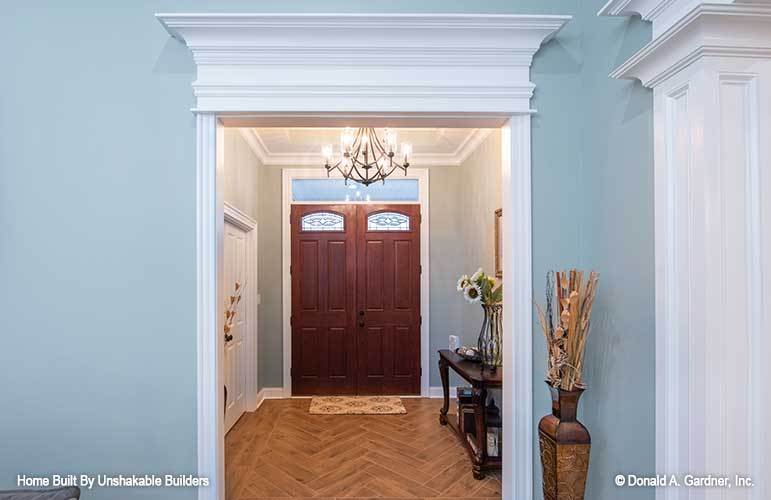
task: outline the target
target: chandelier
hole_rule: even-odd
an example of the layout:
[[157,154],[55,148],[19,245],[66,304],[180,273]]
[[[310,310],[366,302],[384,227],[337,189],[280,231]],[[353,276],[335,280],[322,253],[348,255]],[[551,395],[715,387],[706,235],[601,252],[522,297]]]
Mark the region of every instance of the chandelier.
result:
[[328,176],[333,171],[338,170],[345,179],[346,183],[350,180],[367,186],[377,181],[383,181],[398,169],[402,170],[406,175],[409,164],[409,159],[412,154],[412,144],[402,142],[400,151],[397,155],[397,138],[395,130],[385,128],[383,141],[379,138],[374,128],[345,128],[341,134],[340,149],[339,153],[335,155],[332,145],[326,145],[322,147],[322,151]]

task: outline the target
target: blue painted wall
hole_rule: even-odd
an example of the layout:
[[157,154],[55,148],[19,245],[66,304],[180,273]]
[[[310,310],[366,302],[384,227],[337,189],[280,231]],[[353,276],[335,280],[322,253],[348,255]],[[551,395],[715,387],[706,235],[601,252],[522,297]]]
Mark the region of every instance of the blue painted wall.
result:
[[[194,69],[189,51],[167,35],[152,15],[158,11],[495,12],[572,14],[576,19],[537,55],[533,67],[538,113],[533,121],[534,277],[536,296],[541,297],[544,272],[556,266],[594,267],[603,275],[588,356],[588,391],[583,402],[583,417],[594,438],[588,499],[616,499],[612,474],[653,470],[653,304],[651,96],[637,84],[608,80],[607,72],[649,38],[648,27],[639,22],[593,17],[603,1],[472,1],[342,0],[278,2],[225,0],[214,4],[200,0],[127,2],[67,1],[5,1],[0,12],[0,218],[0,487],[13,487],[17,473],[194,473],[196,468],[194,142],[191,83]],[[535,415],[545,414],[549,406],[541,379],[545,363],[543,342],[535,331]],[[89,493],[84,498],[122,499],[159,498],[158,490],[107,490]],[[164,490],[163,498],[195,498],[192,489]],[[652,490],[624,490],[624,499],[653,498]]]

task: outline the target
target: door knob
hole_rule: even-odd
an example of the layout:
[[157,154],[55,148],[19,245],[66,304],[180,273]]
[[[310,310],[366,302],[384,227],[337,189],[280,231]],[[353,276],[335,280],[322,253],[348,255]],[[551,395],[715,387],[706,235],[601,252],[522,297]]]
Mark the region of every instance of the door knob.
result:
[[365,314],[363,310],[361,311],[359,311],[359,320],[358,325],[359,327],[363,327],[365,326],[364,315]]

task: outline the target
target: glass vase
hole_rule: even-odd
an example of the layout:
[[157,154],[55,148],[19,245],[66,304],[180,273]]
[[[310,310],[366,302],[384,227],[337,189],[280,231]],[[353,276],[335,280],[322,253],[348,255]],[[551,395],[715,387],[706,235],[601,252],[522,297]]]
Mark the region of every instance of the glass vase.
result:
[[483,304],[484,317],[482,326],[478,340],[478,348],[482,361],[483,366],[496,367],[502,366],[502,343],[501,339],[502,323],[502,304],[487,305]]

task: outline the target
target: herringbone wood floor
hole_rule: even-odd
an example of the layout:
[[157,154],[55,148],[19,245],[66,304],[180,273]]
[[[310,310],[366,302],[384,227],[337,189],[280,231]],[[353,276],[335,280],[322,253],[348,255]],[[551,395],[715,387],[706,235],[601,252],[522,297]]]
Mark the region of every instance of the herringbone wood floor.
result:
[[257,412],[245,414],[226,436],[226,487],[228,500],[239,500],[273,498],[389,498],[393,499],[438,498],[500,498],[500,475],[491,475],[480,481],[473,479],[468,455],[450,428],[439,426],[438,417],[441,399],[404,399],[407,415],[360,416],[332,416],[307,414],[310,399],[266,400]]

